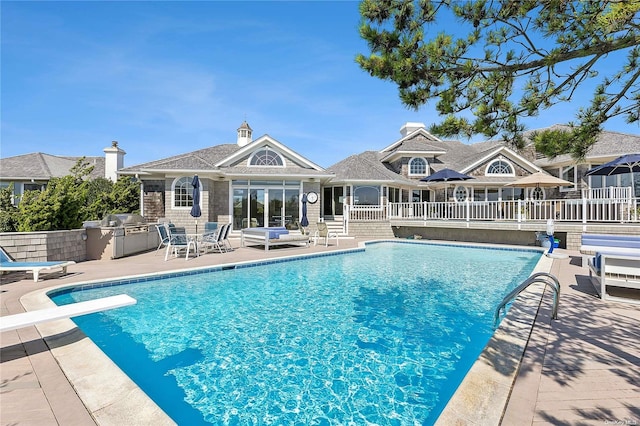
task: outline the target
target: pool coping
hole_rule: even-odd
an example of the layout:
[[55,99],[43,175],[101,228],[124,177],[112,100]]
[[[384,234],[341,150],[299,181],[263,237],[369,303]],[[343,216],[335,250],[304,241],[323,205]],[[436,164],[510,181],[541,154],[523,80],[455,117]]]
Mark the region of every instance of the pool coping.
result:
[[[119,425],[131,422],[159,425],[172,425],[177,424],[79,329],[70,318],[35,325],[72,386],[98,425]],[[470,370],[437,420],[438,425],[461,424],[499,424],[510,395],[544,290],[544,283],[531,286],[518,297],[483,351]],[[107,282],[114,285],[154,278],[161,276],[182,275],[281,262],[307,258],[330,256],[363,251],[367,245],[386,242],[492,248],[501,250],[542,251],[531,247],[470,243],[452,243],[425,241],[400,241],[396,239],[359,242],[359,247],[323,253],[301,254],[270,259],[233,262],[226,264],[126,276],[115,279],[101,279],[71,284],[64,284],[34,291],[24,295],[19,299],[26,311],[48,308],[56,306],[48,295],[66,291],[71,288],[88,287]],[[532,273],[550,271],[552,260],[542,255]]]

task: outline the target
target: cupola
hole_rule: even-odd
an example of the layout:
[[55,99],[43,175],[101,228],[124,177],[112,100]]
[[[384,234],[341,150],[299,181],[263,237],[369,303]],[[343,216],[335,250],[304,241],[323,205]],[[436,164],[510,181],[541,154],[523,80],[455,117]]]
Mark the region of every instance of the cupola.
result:
[[252,130],[245,119],[237,131],[237,144],[241,147],[245,146],[252,142]]
[[424,123],[414,122],[407,122],[401,127],[400,132],[403,138],[419,129],[426,129],[426,127]]

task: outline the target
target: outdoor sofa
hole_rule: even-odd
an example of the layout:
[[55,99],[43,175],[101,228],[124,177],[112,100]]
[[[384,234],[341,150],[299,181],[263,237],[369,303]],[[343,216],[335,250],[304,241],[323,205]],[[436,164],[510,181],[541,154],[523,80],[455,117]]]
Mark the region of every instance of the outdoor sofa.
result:
[[246,228],[241,230],[241,246],[244,247],[251,244],[264,246],[264,250],[268,251],[270,247],[284,245],[295,245],[309,247],[309,236],[296,232],[291,232],[284,227],[257,227],[255,228]]

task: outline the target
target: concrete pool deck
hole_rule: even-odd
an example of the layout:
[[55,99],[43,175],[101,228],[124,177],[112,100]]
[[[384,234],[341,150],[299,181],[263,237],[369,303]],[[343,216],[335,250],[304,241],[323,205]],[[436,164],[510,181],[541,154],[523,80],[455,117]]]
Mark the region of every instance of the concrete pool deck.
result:
[[[617,422],[640,422],[640,316],[638,306],[602,301],[596,297],[588,277],[588,270],[580,265],[578,253],[570,253],[569,259],[553,259],[551,272],[559,279],[562,287],[558,321],[550,321],[551,297],[545,294],[520,371],[512,391],[502,424],[622,424]],[[0,420],[3,425],[79,425],[96,424],[94,419],[71,385],[35,326],[1,333],[0,396]],[[180,269],[336,250],[354,248],[363,240],[340,240],[340,246],[276,249],[267,252],[254,248],[240,248],[230,253],[212,253],[186,261],[182,257],[164,262],[162,254],[149,253],[116,260],[82,262],[69,268],[70,275],[62,277],[55,275],[37,283],[24,274],[2,275],[2,315],[24,312],[21,297],[40,289],[57,287],[82,282]]]

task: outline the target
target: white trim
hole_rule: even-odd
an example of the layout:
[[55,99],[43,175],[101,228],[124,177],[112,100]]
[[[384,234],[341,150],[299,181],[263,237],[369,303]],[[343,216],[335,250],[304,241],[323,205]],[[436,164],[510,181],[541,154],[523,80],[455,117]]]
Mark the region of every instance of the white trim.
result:
[[[570,166],[562,166],[558,168],[558,172],[559,172],[558,176],[562,179],[572,182],[573,184],[571,187],[567,186],[563,186],[559,187],[559,191],[564,193],[569,192],[574,192],[578,190],[577,179],[578,172],[577,165],[572,165]],[[574,168],[573,180],[565,179],[564,174],[565,169],[569,169]]]

